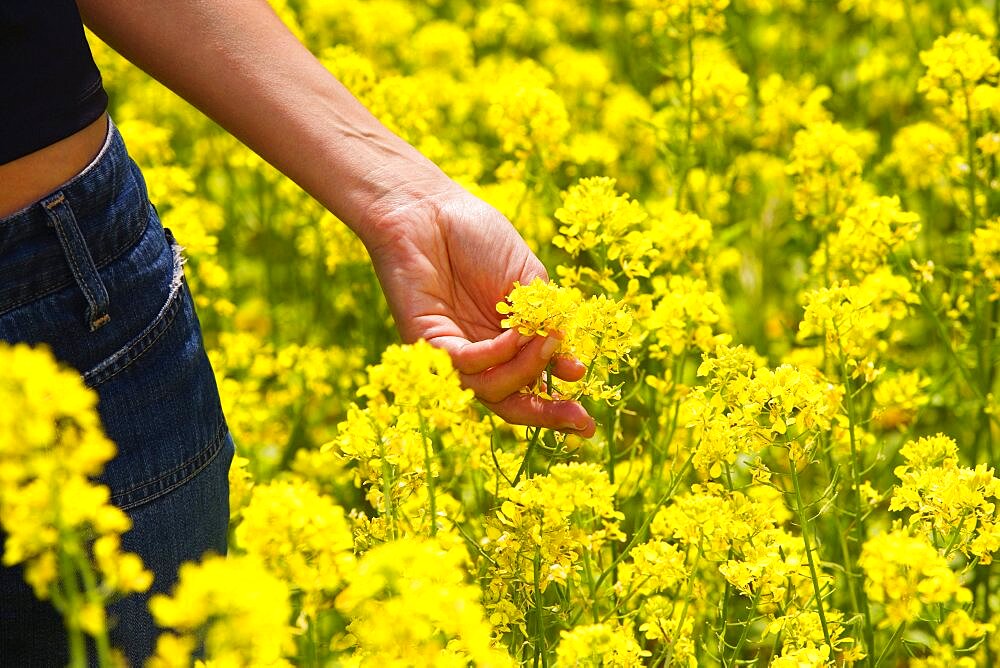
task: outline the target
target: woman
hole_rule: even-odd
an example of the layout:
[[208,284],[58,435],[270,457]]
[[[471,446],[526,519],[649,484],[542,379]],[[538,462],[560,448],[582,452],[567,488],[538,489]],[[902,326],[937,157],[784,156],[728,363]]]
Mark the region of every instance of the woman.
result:
[[[224,551],[228,509],[226,473],[233,449],[181,269],[179,247],[162,227],[147,199],[144,184],[106,112],[107,99],[84,37],[81,19],[107,43],[217,121],[309,192],[358,235],[368,251],[403,340],[423,338],[448,351],[463,381],[487,407],[506,420],[591,436],[596,426],[579,403],[544,400],[518,391],[535,380],[551,360],[555,341],[500,330],[494,306],[514,284],[545,275],[545,270],[504,216],[460,187],[410,146],[385,128],[291,35],[263,0],[228,3],[140,0],[8,0],[0,5],[0,77],[7,99],[0,126],[0,340],[45,343],[99,392],[101,420],[120,451],[104,472],[114,502],[129,512],[135,528],[124,537],[123,548],[138,553],[156,576],[151,593],[171,589],[179,564],[209,550]],[[0,570],[0,655],[5,665],[60,665],[67,659],[60,620],[51,607],[36,600],[16,569]],[[150,654],[156,634],[142,597],[130,597],[112,607],[112,639],[137,666]],[[575,359],[552,358],[553,374],[571,381],[585,372]]]

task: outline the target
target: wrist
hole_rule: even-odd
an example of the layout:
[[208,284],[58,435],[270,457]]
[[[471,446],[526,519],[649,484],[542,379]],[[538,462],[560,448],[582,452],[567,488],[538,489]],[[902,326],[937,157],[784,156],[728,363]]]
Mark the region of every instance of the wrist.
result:
[[347,213],[347,217],[342,219],[357,235],[369,250],[398,237],[404,228],[411,228],[416,225],[429,225],[438,220],[441,210],[447,203],[464,194],[465,190],[424,157],[418,154],[419,160],[412,161],[402,160],[388,161],[365,175],[364,184],[351,198],[355,213]]

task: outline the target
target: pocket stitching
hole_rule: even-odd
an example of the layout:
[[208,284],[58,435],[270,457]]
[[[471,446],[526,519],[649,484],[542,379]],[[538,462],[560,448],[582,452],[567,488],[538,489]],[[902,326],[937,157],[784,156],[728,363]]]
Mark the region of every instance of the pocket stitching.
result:
[[[176,467],[150,480],[146,480],[123,491],[111,495],[111,502],[123,510],[131,510],[161,497],[187,483],[196,475],[210,464],[222,450],[222,445],[229,431],[224,419],[219,425],[218,431],[211,445]],[[174,478],[175,480],[159,490],[154,489],[165,481]],[[153,489],[143,494],[142,489],[153,487]]]
[[83,380],[88,387],[94,388],[110,379],[125,369],[142,356],[168,329],[174,320],[180,307],[182,293],[184,288],[183,269],[184,261],[180,253],[180,246],[171,242],[171,249],[173,256],[173,272],[167,301],[153,320],[143,331],[123,347],[90,370],[83,374]]

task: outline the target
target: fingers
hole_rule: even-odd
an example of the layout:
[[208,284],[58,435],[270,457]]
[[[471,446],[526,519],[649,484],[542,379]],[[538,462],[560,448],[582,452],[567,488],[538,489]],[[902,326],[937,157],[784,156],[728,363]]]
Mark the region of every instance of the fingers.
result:
[[484,405],[509,423],[532,426],[537,426],[578,435],[585,438],[591,438],[596,433],[596,424],[580,403],[571,401],[549,400],[530,394],[516,393],[494,403],[483,401]]
[[505,331],[497,337],[481,341],[472,342],[459,337],[442,337],[435,339],[433,343],[443,348],[449,352],[456,370],[464,374],[478,374],[490,368],[511,361],[531,339],[521,335],[515,329]]
[[474,390],[479,397],[488,402],[499,402],[506,397],[531,384],[540,376],[547,366],[559,342],[555,337],[536,337],[523,346],[510,361],[490,367],[478,374],[461,374],[461,379],[466,386]]
[[[516,330],[508,330],[494,338],[481,341],[472,342],[460,337],[439,337],[432,342],[450,353],[454,367],[461,373],[471,375],[479,374],[491,368],[511,361],[533,338],[518,334]],[[556,377],[569,381],[577,381],[585,375],[586,367],[572,356],[557,354],[551,357],[551,371]]]
[[572,382],[582,379],[586,373],[587,367],[576,358],[566,355],[557,354],[552,357],[551,362],[551,371],[554,376],[561,379]]
[[532,426],[539,426],[589,438],[595,433],[596,425],[581,404],[572,401],[554,400],[523,393],[519,390],[535,383],[547,367],[555,377],[571,382],[583,379],[587,368],[578,360],[569,355],[553,354],[560,342],[556,336],[527,338],[513,330],[509,330],[492,339],[474,342],[458,337],[439,337],[432,342],[448,351],[465,387],[472,389],[483,403],[498,416],[511,423]]

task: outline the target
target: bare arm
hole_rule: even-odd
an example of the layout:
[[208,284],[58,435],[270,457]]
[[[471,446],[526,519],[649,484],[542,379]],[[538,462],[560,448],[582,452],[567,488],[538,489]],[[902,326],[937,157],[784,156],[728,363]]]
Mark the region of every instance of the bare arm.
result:
[[420,153],[381,124],[289,32],[264,0],[77,0],[85,23],[112,47],[207,114],[311,194],[353,230],[367,247],[397,326],[405,342],[422,338],[448,351],[465,384],[494,412],[511,422],[549,427],[591,436],[596,425],[578,402],[545,400],[518,392],[550,364],[554,375],[571,381],[581,378],[586,371],[578,361],[552,356],[552,344],[542,337],[527,340],[501,328],[494,306],[517,280],[525,284],[546,271],[509,222],[493,208],[469,194]]
[[77,0],[85,23],[113,48],[208,115],[302,187],[353,229],[367,245],[374,233],[367,228],[394,209],[436,196],[456,186],[438,168],[381,123],[339,83],[287,29],[264,0]]

